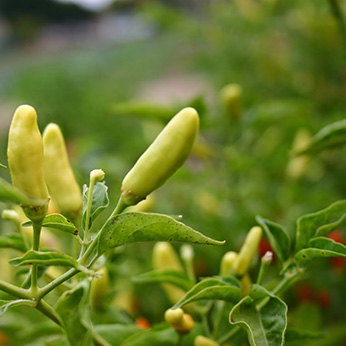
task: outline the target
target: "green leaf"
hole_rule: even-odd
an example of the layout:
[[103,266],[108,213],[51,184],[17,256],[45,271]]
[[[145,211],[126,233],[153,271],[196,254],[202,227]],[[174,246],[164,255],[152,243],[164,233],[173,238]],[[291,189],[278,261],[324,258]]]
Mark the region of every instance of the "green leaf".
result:
[[273,249],[281,262],[285,262],[289,258],[290,252],[290,239],[285,229],[280,225],[269,220],[263,218],[259,216],[255,217],[260,226],[261,225],[264,230],[267,237]]
[[[59,230],[70,234],[77,235],[78,235],[78,230],[74,224],[69,220],[62,215],[60,214],[55,213],[46,216],[43,221],[42,224],[43,227],[47,227],[53,229]],[[32,226],[32,221],[27,221],[29,222],[26,222],[21,226],[26,227]]]
[[156,346],[163,346],[161,345],[169,346],[173,346],[177,345],[178,336],[174,329],[166,324],[156,326],[151,329],[142,330],[127,338],[124,342],[119,345],[122,346],[141,346],[145,345]]
[[14,307],[20,305],[25,305],[29,306],[34,307],[36,306],[36,302],[32,300],[26,299],[19,299],[17,300],[0,300],[0,318],[9,308]]
[[56,305],[56,310],[62,321],[68,339],[71,345],[76,346],[89,346],[93,345],[92,341],[91,332],[92,327],[91,322],[90,301],[89,297],[90,283],[86,280],[79,283],[76,287],[69,291],[67,291],[61,296]]
[[328,207],[320,211],[302,216],[297,221],[296,252],[308,246],[310,239],[317,236],[323,236],[335,229],[343,223],[346,219],[346,200],[342,200],[336,202],[332,204]]
[[213,277],[204,279],[195,285],[192,289],[188,291],[182,299],[172,307],[174,309],[179,308],[189,303],[200,300],[221,300],[229,302],[238,302],[241,298],[241,294],[239,281],[233,277],[223,277],[217,276]]
[[34,203],[31,199],[27,197],[20,191],[14,187],[6,181],[4,179],[0,178],[0,200],[6,202],[12,202],[18,204],[33,205]]
[[165,215],[149,213],[134,212],[121,214],[114,217],[109,220],[102,229],[98,245],[98,254],[100,255],[110,249],[123,245],[136,242],[151,241],[158,241],[181,242],[197,244],[214,245],[223,245],[225,241],[219,241],[209,238],[178,221]]
[[99,325],[95,326],[95,329],[98,334],[108,342],[112,345],[121,345],[121,343],[131,336],[140,331],[143,331],[137,325],[133,324],[107,324],[103,325]]
[[327,149],[338,147],[346,144],[346,119],[327,125],[323,128],[316,134],[312,137],[308,147],[301,151],[297,153],[298,155],[305,154],[317,153]]
[[[104,209],[108,207],[109,203],[108,192],[107,194],[108,187],[102,182],[97,182],[94,186],[92,197],[92,201],[90,213],[90,217],[89,228],[91,228],[92,223],[95,219]],[[85,229],[86,213],[88,203],[88,199],[89,189],[85,184],[83,187],[83,204],[82,225]]]
[[10,235],[6,235],[0,236],[0,248],[10,248],[18,250],[22,252],[24,252],[27,250],[23,239],[20,235],[16,234],[8,234]]
[[[282,300],[268,292],[262,287],[258,285],[253,285],[250,290],[250,294],[241,300],[238,304],[234,306],[230,313],[230,322],[235,325],[238,325],[247,332],[249,341],[251,346],[279,346],[284,344],[284,335],[287,325],[287,306]],[[268,302],[260,309],[258,304],[264,299],[268,299]]]
[[183,272],[175,270],[155,270],[137,276],[132,279],[136,282],[143,283],[169,283],[174,285],[186,291],[192,288],[193,284]]
[[309,243],[310,247],[300,250],[295,256],[295,261],[298,265],[302,267],[306,266],[315,259],[329,257],[346,257],[346,246],[340,243],[335,242],[334,240],[323,237],[316,237],[318,238],[311,239]]
[[67,255],[55,252],[51,252],[47,251],[48,252],[29,250],[22,257],[18,257],[10,260],[9,263],[15,266],[36,264],[42,266],[61,266],[74,267],[79,270],[89,275],[93,275],[93,272],[82,266],[73,258]]

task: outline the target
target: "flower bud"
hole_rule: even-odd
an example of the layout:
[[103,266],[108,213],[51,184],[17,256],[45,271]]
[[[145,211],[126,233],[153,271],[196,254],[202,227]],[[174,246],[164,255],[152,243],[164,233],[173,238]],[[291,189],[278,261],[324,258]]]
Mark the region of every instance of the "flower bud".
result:
[[95,182],[99,182],[104,180],[105,174],[105,172],[101,169],[96,169],[90,172],[90,180],[94,180]]
[[247,236],[234,263],[233,268],[234,273],[241,276],[245,274],[249,269],[252,261],[257,251],[258,247],[262,234],[262,228],[258,226],[252,227]]
[[51,195],[62,213],[71,214],[76,216],[82,211],[82,196],[80,188],[75,178],[74,174],[70,165],[64,139],[61,131],[58,125],[51,123],[46,128],[43,133],[44,153],[44,166],[45,178]]
[[121,189],[123,202],[128,205],[133,205],[146,198],[152,192],[162,185],[186,160],[190,154],[199,128],[199,116],[195,109],[189,107],[184,109],[174,116],[153,142],[138,160],[123,180]]

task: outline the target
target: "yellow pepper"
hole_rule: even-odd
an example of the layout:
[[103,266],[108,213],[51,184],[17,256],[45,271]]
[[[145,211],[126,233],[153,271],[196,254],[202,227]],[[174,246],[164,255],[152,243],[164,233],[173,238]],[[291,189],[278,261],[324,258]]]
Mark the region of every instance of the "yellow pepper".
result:
[[184,311],[180,308],[176,309],[168,309],[165,313],[165,319],[172,327],[177,332],[181,334],[185,334],[190,332],[194,327],[194,321],[191,315],[184,313]]
[[8,147],[7,152],[9,166],[13,184],[16,187],[26,194],[30,198],[38,200],[48,200],[48,190],[44,179],[43,166],[43,146],[42,139],[37,122],[37,115],[35,109],[28,105],[21,105],[16,110],[9,131]]
[[198,335],[194,340],[194,346],[219,346],[219,343],[211,339],[201,335]]
[[234,273],[241,276],[245,274],[249,269],[252,261],[257,251],[258,247],[262,234],[262,228],[258,226],[254,226],[256,227],[252,227],[247,236],[233,265],[233,269]]
[[51,123],[46,128],[43,133],[44,153],[44,168],[45,178],[51,195],[61,212],[64,214],[75,216],[79,215],[82,209],[82,196],[80,188],[75,178],[74,174],[70,165],[65,143],[62,133],[58,125]]
[[153,191],[162,185],[186,160],[190,154],[199,128],[199,116],[195,109],[188,107],[176,114],[142,155],[124,178],[121,189],[123,202],[127,205],[133,205],[144,199]]

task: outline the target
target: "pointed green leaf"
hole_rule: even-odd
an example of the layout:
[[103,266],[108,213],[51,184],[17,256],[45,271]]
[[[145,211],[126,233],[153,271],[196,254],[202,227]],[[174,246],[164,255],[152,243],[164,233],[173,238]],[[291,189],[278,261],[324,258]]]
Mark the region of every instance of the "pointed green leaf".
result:
[[290,254],[290,239],[285,229],[280,225],[269,220],[263,218],[259,216],[255,217],[260,226],[261,225],[264,230],[267,237],[273,249],[281,262],[285,262],[288,258]]
[[346,219],[346,200],[343,200],[335,202],[328,207],[320,211],[302,216],[297,221],[297,229],[296,248],[296,252],[308,246],[310,239],[317,236],[323,236],[327,234],[336,228],[343,223]]
[[0,300],[0,318],[9,308],[20,305],[25,305],[33,307],[35,307],[37,303],[35,301],[27,299],[20,299],[16,300]]
[[21,257],[17,257],[9,261],[9,263],[15,266],[37,264],[43,266],[61,266],[74,267],[82,271],[84,271],[75,259],[67,255],[56,252],[52,252],[46,251],[48,252],[29,250]]
[[323,237],[318,237],[313,239],[309,243],[310,247],[300,250],[295,256],[295,260],[298,265],[302,267],[306,266],[315,259],[329,257],[346,257],[346,246],[340,243],[335,242],[334,240]]
[[[268,292],[262,287],[258,285],[253,285],[250,290],[250,295],[242,299],[238,304],[234,306],[230,313],[230,322],[235,325],[238,325],[247,332],[249,341],[251,346],[280,346],[284,344],[284,335],[287,325],[287,305],[280,299]],[[258,306],[263,299],[268,299],[268,302],[260,309]]]
[[26,197],[23,193],[14,187],[6,181],[4,179],[0,178],[0,200],[6,202],[12,202],[18,204],[32,205],[34,203],[33,202],[30,198]]
[[69,291],[67,291],[61,296],[56,305],[56,311],[60,317],[63,323],[64,329],[67,335],[67,337],[71,345],[75,346],[89,346],[93,345],[92,341],[91,332],[92,327],[91,322],[90,301],[89,297],[90,283],[87,281],[81,281],[76,287]]
[[215,245],[221,245],[225,242],[215,240],[207,237],[200,233],[168,216],[159,214],[134,212],[121,214],[114,217],[109,220],[102,229],[98,245],[98,251],[99,255],[110,249],[123,245],[136,242],[151,241],[156,241],[183,242],[196,244]]
[[317,153],[327,149],[329,149],[340,146],[346,144],[346,119],[327,125],[323,128],[316,134],[312,137],[308,147],[301,151],[297,153],[298,155],[302,154],[306,154]]
[[8,234],[10,235],[6,235],[0,236],[0,248],[10,248],[18,250],[22,252],[24,252],[27,250],[24,242],[22,237],[20,235],[16,234]]
[[[78,235],[78,230],[74,224],[69,220],[67,218],[60,214],[55,213],[46,216],[43,221],[42,224],[43,227],[47,227],[49,228],[58,230],[75,235]],[[32,226],[32,221],[27,221],[29,222],[26,222],[21,226],[26,227]]]
[[188,291],[182,299],[172,307],[174,309],[179,308],[189,303],[200,300],[223,300],[229,302],[238,302],[241,298],[241,294],[239,281],[235,278],[230,276],[226,277],[218,276],[204,279],[195,285],[192,289]]
[[188,278],[185,273],[175,270],[153,270],[155,271],[148,272],[137,276],[132,279],[136,282],[143,283],[169,283],[174,285],[186,291],[192,288],[193,284]]
[[[92,197],[92,201],[90,213],[90,219],[89,228],[91,227],[92,223],[95,219],[109,204],[108,191],[107,193],[108,187],[102,182],[97,182],[94,186]],[[82,222],[83,228],[85,228],[86,214],[87,207],[88,203],[89,188],[85,185],[83,187],[83,207]]]

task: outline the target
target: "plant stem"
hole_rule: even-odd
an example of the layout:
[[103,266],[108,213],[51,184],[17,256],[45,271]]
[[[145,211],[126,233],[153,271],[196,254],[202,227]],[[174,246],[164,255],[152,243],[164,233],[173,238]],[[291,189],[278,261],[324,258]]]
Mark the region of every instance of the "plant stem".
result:
[[[92,202],[92,197],[95,184],[95,176],[94,178],[91,174],[90,177],[89,185],[88,198],[88,202],[86,212],[85,224],[84,233],[84,242],[87,243],[88,241],[88,235],[90,224],[90,217]],[[83,245],[83,250],[85,250],[86,246],[87,245]]]
[[179,336],[178,337],[177,346],[181,346],[182,344],[183,338],[183,334],[178,334]]
[[48,303],[41,299],[38,303],[36,307],[37,309],[54,322],[60,326],[62,326],[62,324],[59,316],[56,312],[53,307],[51,307]]
[[[40,240],[41,229],[42,225],[42,221],[37,222],[33,221],[33,241],[32,248],[35,252],[39,250]],[[38,267],[37,263],[32,265],[31,276],[31,290],[33,297],[37,297],[36,296],[38,292]]]
[[31,299],[31,295],[28,291],[24,289],[11,284],[0,280],[0,290],[7,293],[19,298],[26,299]]

